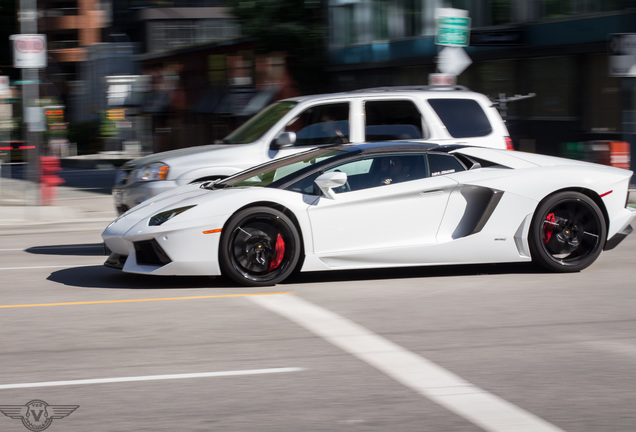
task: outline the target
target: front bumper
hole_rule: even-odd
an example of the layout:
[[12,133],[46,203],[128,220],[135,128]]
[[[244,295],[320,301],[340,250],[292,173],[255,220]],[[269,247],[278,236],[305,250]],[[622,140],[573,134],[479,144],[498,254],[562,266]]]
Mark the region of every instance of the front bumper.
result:
[[165,276],[219,276],[221,273],[217,255],[221,233],[206,234],[203,232],[217,225],[213,224],[185,229],[159,231],[152,233],[142,233],[134,235],[128,235],[107,229],[102,236],[108,249],[111,253],[104,263],[105,266],[131,273]]

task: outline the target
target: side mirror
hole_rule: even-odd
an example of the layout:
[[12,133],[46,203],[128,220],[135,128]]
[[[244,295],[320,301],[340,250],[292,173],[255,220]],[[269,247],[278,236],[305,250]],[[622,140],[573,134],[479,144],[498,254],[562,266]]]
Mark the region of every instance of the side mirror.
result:
[[283,132],[272,142],[270,147],[272,150],[276,150],[287,147],[290,147],[294,145],[296,141],[296,134],[293,132]]
[[326,197],[331,199],[335,199],[336,194],[333,192],[333,188],[339,187],[343,185],[347,182],[347,174],[343,172],[337,171],[333,171],[335,172],[324,173],[317,177],[314,181],[321,191]]

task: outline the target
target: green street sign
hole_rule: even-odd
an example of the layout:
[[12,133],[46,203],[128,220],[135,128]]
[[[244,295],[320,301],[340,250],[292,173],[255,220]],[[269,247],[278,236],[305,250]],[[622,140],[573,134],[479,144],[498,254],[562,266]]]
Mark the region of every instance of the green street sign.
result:
[[16,80],[12,82],[12,84],[17,85],[24,85],[35,84],[39,84],[41,83],[40,80]]
[[470,17],[442,17],[438,17],[435,44],[439,45],[457,47],[466,47],[469,45],[470,33]]

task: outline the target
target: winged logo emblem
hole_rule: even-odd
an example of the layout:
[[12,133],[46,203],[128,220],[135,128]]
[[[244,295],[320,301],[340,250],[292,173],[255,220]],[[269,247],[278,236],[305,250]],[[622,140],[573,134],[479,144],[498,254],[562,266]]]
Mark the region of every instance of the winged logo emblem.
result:
[[80,405],[51,405],[41,400],[33,400],[24,405],[0,405],[0,410],[4,415],[13,419],[21,420],[24,426],[31,431],[38,432],[42,431],[49,427],[54,419],[60,419],[68,416],[77,409]]

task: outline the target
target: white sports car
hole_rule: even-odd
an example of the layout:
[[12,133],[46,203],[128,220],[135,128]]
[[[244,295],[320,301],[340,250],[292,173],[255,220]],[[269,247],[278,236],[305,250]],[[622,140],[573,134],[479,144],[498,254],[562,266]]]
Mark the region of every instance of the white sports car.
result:
[[631,171],[572,160],[520,152],[461,146],[442,147],[432,144],[392,142],[323,147],[274,161],[242,172],[224,180],[184,186],[165,193],[136,206],[110,224],[101,236],[112,253],[104,264],[127,272],[158,275],[223,275],[244,286],[273,285],[286,279],[292,272],[410,266],[514,262],[533,261],[551,271],[566,272],[580,271],[594,262],[603,249],[611,249],[630,233],[636,210],[626,207]]

